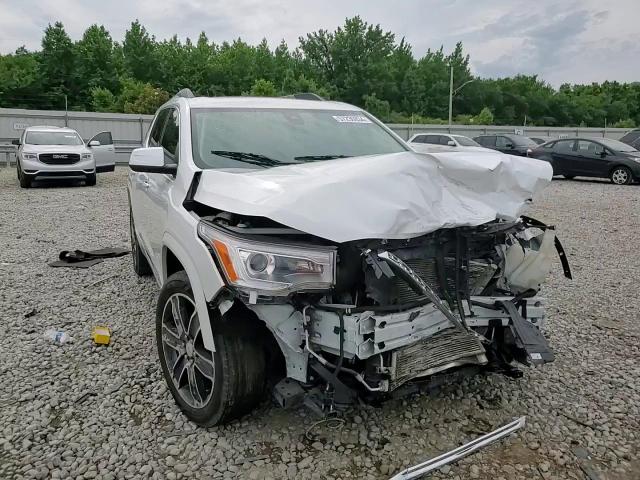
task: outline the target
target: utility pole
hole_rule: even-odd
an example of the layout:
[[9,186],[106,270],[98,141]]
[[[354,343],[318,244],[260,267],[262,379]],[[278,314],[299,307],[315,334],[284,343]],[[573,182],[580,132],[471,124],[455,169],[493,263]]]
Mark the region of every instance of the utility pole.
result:
[[68,101],[66,93],[64,96],[65,104],[65,127],[68,127]]
[[450,69],[450,84],[449,105],[449,114],[448,116],[449,134],[451,129],[452,123],[452,111],[453,89],[453,64],[449,63]]

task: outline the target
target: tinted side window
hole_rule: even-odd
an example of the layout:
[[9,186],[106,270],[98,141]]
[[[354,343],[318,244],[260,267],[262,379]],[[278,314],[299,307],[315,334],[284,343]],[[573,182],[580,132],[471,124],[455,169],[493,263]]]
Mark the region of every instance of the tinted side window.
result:
[[497,138],[496,136],[496,147],[501,148],[506,148],[508,144],[514,144],[511,140],[506,137],[502,136],[498,136]]
[[557,143],[558,142],[548,142],[543,145],[543,148],[548,149],[554,149]]
[[450,138],[446,136],[440,136],[439,141],[440,145],[448,145]]
[[604,151],[604,147],[597,143],[591,141],[579,140],[577,143],[577,150],[579,154],[586,155],[600,155]]
[[412,141],[411,143],[424,143],[425,141],[425,135],[417,135]]
[[164,150],[166,159],[174,163],[178,163],[179,159],[178,157],[179,147],[179,114],[178,110],[171,108],[173,109],[169,109],[169,114],[161,141],[161,144]]
[[101,132],[93,137],[93,140],[96,140],[100,142],[100,145],[112,145],[113,141],[111,132]]
[[575,142],[574,140],[563,140],[556,142],[554,150],[556,151],[565,152],[571,151]]
[[166,119],[170,109],[163,109],[157,116],[152,128],[149,138],[148,147],[156,147],[160,146],[160,140]]
[[433,144],[439,144],[439,140],[438,135],[427,135],[426,137],[425,135],[424,143]]
[[496,145],[496,136],[488,136],[484,137],[482,137],[484,140],[483,146],[484,145],[488,147],[495,147]]

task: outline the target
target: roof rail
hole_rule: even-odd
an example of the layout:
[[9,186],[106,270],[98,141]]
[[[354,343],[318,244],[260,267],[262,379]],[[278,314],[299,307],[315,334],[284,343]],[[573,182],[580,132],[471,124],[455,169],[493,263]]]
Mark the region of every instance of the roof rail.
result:
[[290,95],[285,96],[285,98],[291,98],[303,100],[323,101],[326,100],[322,97],[314,93],[310,92],[304,92],[300,93],[297,93]]
[[175,97],[190,98],[194,98],[195,96],[193,92],[188,88],[184,88],[177,92],[174,96]]

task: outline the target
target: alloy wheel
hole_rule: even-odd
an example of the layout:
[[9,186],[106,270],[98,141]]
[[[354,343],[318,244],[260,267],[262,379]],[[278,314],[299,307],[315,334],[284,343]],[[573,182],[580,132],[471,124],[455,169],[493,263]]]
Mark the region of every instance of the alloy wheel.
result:
[[201,330],[200,323],[194,301],[188,296],[182,293],[175,293],[167,299],[163,309],[161,335],[164,359],[169,373],[178,393],[186,404],[194,408],[202,408],[207,405],[212,396],[215,371],[215,365],[212,353],[204,347]]
[[616,169],[612,174],[611,178],[615,184],[622,185],[628,183],[629,177],[629,173],[624,169]]

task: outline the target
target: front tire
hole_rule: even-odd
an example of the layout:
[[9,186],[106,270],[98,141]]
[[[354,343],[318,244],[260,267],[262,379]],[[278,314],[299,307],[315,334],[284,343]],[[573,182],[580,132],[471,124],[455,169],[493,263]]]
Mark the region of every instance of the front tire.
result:
[[96,186],[97,176],[94,172],[94,174],[87,175],[86,178],[85,182],[86,186]]
[[182,271],[169,276],[161,291],[156,312],[156,342],[162,370],[169,389],[179,407],[189,419],[200,426],[207,427],[225,423],[237,418],[253,409],[263,397],[266,381],[266,366],[265,351],[256,334],[239,319],[213,325],[216,352],[211,352],[204,347],[200,322],[209,320],[198,317],[192,290],[186,273]]
[[17,174],[19,182],[21,188],[30,188],[32,183],[32,178],[31,178],[22,171],[20,167],[19,162],[16,162],[17,170]]
[[613,169],[610,175],[610,178],[613,183],[617,185],[627,185],[631,183],[632,179],[632,174],[630,170],[626,167],[622,166],[618,166]]

